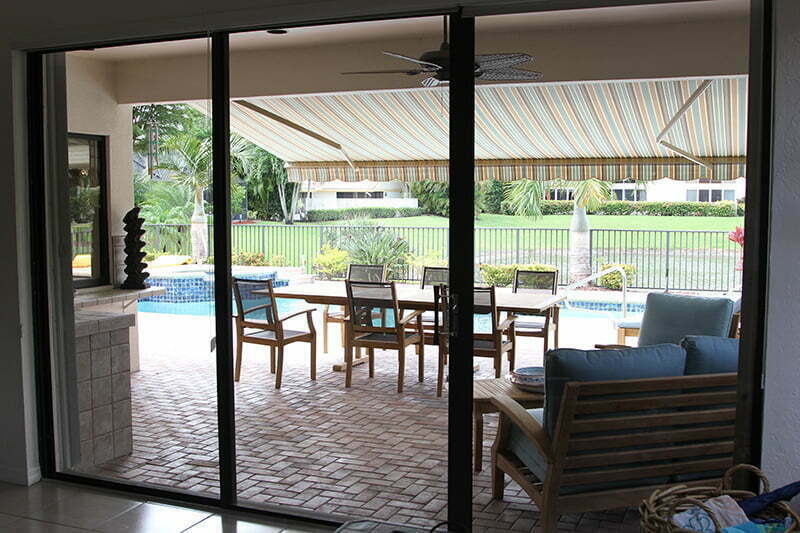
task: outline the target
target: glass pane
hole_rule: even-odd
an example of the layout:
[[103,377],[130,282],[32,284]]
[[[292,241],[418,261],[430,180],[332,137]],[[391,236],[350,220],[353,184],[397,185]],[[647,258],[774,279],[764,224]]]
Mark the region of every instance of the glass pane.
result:
[[733,190],[727,189],[723,191],[723,199],[726,201],[735,201],[735,190]]
[[613,192],[617,200],[620,201],[623,199],[623,190],[619,189],[615,189]]
[[635,193],[633,189],[625,189],[625,192],[624,197],[626,201],[634,201],[634,195]]
[[72,278],[81,286],[108,283],[107,259],[105,255],[107,251],[106,196],[107,192],[105,184],[105,138],[72,135],[68,136],[68,175],[72,244]]
[[701,202],[708,202],[709,200],[709,190],[707,189],[702,189],[698,191],[698,200]]
[[[209,102],[209,41],[201,39],[66,52],[66,72],[69,181],[64,188],[69,195],[73,250],[72,275],[97,280],[101,265],[111,265],[101,287],[78,287],[74,295],[74,338],[53,354],[58,381],[55,391],[59,436],[59,471],[209,495],[219,495],[213,300],[213,271],[210,227],[207,222],[211,168]],[[54,222],[47,231],[64,231]]]
[[698,191],[696,190],[687,190],[686,194],[687,196],[687,201],[698,201]]
[[647,201],[647,192],[644,190],[638,190],[637,193],[637,201],[643,201],[641,202]]
[[722,191],[718,189],[715,189],[711,190],[711,201],[713,202],[717,202],[722,200]]
[[[231,153],[234,166],[232,193],[247,196],[248,218],[232,226],[232,276],[261,283],[262,289],[251,291],[251,306],[266,305],[286,319],[282,337],[262,319],[253,329],[238,332],[236,402],[238,503],[249,506],[279,505],[288,510],[378,519],[430,528],[446,515],[447,425],[447,382],[437,396],[439,349],[433,342],[435,322],[431,273],[423,293],[426,312],[423,323],[426,339],[420,382],[416,343],[405,348],[403,391],[398,393],[399,365],[395,311],[389,288],[368,283],[394,282],[397,294],[418,293],[426,267],[448,267],[448,87],[431,74],[405,74],[414,62],[384,54],[384,50],[416,58],[426,50],[439,50],[443,30],[441,16],[286,29],[286,33],[245,32],[231,35]],[[349,333],[344,323],[349,275],[357,331]],[[344,343],[359,339],[365,346],[353,351],[354,363],[347,387]],[[329,290],[339,297],[328,306],[310,304],[304,300]],[[373,350],[374,370],[370,372],[368,342],[387,341]],[[416,36],[411,43],[403,37],[409,30]],[[414,322],[406,331],[414,336]]]

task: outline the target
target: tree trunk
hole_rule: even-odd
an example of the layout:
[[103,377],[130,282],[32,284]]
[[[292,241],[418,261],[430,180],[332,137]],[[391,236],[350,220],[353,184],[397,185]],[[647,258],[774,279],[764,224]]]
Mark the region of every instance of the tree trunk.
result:
[[203,199],[203,187],[195,187],[194,210],[191,219],[191,233],[192,255],[193,262],[197,264],[205,263],[208,258],[208,245],[207,222],[207,217],[204,210]]
[[586,213],[586,209],[575,205],[570,228],[569,278],[571,283],[586,278],[592,274],[589,221]]

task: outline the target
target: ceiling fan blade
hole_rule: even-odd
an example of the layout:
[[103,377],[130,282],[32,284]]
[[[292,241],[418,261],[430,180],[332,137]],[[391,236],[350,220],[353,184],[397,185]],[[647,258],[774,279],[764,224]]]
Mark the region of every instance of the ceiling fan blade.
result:
[[480,72],[476,77],[478,79],[484,81],[532,81],[541,79],[544,75],[540,72],[530,71],[521,69],[511,68],[499,68]]
[[363,71],[355,71],[341,72],[340,74],[346,75],[349,74],[398,74],[415,75],[423,73],[423,71],[418,69],[417,70],[399,69],[394,70],[385,70]]
[[475,62],[484,70],[508,67],[527,62],[533,59],[529,54],[523,53],[500,53],[494,54],[475,55]]
[[439,70],[443,67],[437,64],[421,60],[400,54],[395,53],[387,51],[383,51],[383,54],[400,59],[408,61],[413,62],[428,68],[422,69],[425,71],[434,71]]

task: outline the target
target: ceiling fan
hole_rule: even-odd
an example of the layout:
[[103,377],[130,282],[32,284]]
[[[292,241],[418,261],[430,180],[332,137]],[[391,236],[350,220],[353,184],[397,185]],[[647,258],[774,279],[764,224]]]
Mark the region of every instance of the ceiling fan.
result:
[[[404,74],[409,75],[430,74],[422,82],[423,87],[435,87],[448,82],[450,75],[449,67],[450,63],[450,56],[447,26],[447,17],[444,17],[444,37],[439,49],[424,52],[418,59],[393,52],[384,51],[383,54],[417,64],[415,68],[386,70],[342,72],[342,74]],[[515,66],[532,60],[531,55],[524,53],[499,53],[493,54],[476,55],[474,72],[476,80],[487,81],[533,81],[541,79],[543,75],[539,72],[516,68]]]

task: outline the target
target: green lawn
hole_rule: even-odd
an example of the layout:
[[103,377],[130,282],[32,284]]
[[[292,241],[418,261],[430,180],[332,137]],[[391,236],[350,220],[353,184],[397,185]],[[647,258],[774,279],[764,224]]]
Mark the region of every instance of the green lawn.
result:
[[[743,217],[682,217],[589,215],[591,229],[631,229],[654,230],[685,230],[730,231],[743,224]],[[476,221],[476,227],[519,228],[538,228],[569,229],[571,215],[551,215],[535,220],[524,217],[490,214],[482,214]],[[382,226],[401,227],[448,227],[449,221],[446,217],[430,216],[418,216],[416,217],[371,219],[371,223]],[[346,224],[342,221],[317,223],[311,225],[329,225]]]

